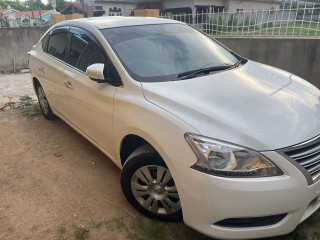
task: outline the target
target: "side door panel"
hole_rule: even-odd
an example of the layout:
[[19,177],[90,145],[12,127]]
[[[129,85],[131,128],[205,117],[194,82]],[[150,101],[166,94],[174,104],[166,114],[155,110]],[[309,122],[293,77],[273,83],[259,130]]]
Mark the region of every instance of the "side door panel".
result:
[[45,92],[50,105],[53,111],[61,115],[63,109],[64,89],[64,80],[67,74],[65,65],[66,57],[66,53],[70,36],[69,29],[68,27],[61,27],[63,28],[54,29],[49,35],[47,44],[43,44],[43,52],[39,53],[41,56],[41,62],[39,62],[37,72],[38,70],[39,80]]
[[72,89],[66,89],[67,92],[64,96],[64,107],[63,116],[76,128],[89,138],[105,152],[114,157],[113,150],[112,123],[113,105],[113,99],[117,89],[109,84],[100,84],[93,81],[84,74],[74,69],[69,68],[66,81],[70,82],[72,86]]
[[60,114],[72,125],[102,149],[106,153],[110,156],[114,156],[113,149],[112,125],[113,103],[113,99],[116,92],[117,88],[109,84],[102,83],[98,83],[90,79],[85,73],[86,67],[94,63],[105,63],[105,68],[107,68],[106,62],[100,62],[107,59],[98,57],[99,54],[102,54],[101,49],[98,50],[94,48],[96,43],[93,41],[92,36],[88,37],[89,33],[81,29],[77,29],[71,28],[72,35],[70,39],[70,45],[68,49],[69,58],[69,62],[64,69],[63,90],[61,105],[62,105]]

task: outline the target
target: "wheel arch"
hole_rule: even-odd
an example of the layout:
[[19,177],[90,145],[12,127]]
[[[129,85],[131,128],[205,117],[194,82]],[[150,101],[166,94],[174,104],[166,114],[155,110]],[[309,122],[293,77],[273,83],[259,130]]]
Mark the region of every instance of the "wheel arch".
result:
[[127,134],[122,140],[120,146],[120,155],[121,165],[123,166],[130,155],[133,152],[138,148],[143,145],[148,144],[154,148],[155,149],[149,141],[144,138],[139,136],[140,135],[132,134]]
[[151,136],[147,133],[143,131],[138,131],[138,133],[135,132],[137,131],[129,131],[132,133],[128,133],[124,135],[121,139],[118,152],[120,159],[121,167],[122,167],[131,153],[139,147],[143,145],[148,144],[162,157],[163,161],[167,163],[166,157],[166,153],[162,147],[161,148],[161,143],[159,143]]

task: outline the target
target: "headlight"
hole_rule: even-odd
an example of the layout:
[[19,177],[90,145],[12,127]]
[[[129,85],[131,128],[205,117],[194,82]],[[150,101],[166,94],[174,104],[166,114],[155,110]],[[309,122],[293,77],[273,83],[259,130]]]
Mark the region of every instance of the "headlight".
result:
[[267,158],[255,151],[238,146],[193,134],[186,134],[185,136],[187,141],[199,159],[196,164],[192,166],[193,168],[206,173],[219,176],[228,177],[263,177],[283,175],[283,172],[269,160]]

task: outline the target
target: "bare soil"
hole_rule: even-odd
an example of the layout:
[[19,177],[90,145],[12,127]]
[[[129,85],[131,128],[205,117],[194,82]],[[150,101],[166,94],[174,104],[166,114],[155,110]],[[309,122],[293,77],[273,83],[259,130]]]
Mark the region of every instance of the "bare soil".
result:
[[125,199],[120,189],[119,180],[120,170],[107,158],[87,141],[60,120],[52,122],[46,121],[42,117],[30,119],[12,111],[0,112],[0,184],[1,188],[0,207],[0,224],[1,228],[0,239],[54,239],[57,234],[57,230],[62,226],[68,227],[88,224],[90,220],[98,221],[115,218],[128,217],[126,211],[135,213]]
[[[63,240],[70,239],[82,240],[87,239],[141,239],[150,240],[185,239],[189,240],[210,239],[205,236],[191,229],[182,223],[163,223],[145,218],[132,208],[125,198],[120,187],[120,171],[115,164],[75,131],[59,119],[54,121],[45,120],[41,115],[34,95],[28,98],[25,93],[31,95],[32,85],[30,80],[25,80],[29,75],[25,73],[24,77],[12,75],[6,78],[11,81],[5,81],[0,77],[0,95],[4,101],[0,110],[0,240],[34,239],[32,240],[51,239]],[[301,240],[306,239],[320,239],[320,215],[319,210],[309,219],[298,227],[296,231],[289,235],[271,239]],[[27,93],[24,89],[25,81],[29,84]],[[12,87],[16,88],[14,92],[9,91]]]
[[26,109],[33,110],[29,116],[25,109],[15,104],[15,109],[0,111],[0,213],[0,240],[19,239],[155,239],[208,239],[181,223],[162,223],[145,218],[132,208],[123,195],[119,182],[120,171],[116,165],[91,144],[61,120],[49,121],[43,118],[39,112],[34,113],[34,107]]
[[174,239],[181,238],[186,233],[194,239],[207,238],[187,227],[183,223],[167,224],[156,222],[145,218],[132,208],[123,195],[120,185],[120,169],[96,148],[61,120],[49,121],[42,117],[36,99],[33,89],[30,74],[22,74],[0,75],[0,240],[19,239],[163,239]]

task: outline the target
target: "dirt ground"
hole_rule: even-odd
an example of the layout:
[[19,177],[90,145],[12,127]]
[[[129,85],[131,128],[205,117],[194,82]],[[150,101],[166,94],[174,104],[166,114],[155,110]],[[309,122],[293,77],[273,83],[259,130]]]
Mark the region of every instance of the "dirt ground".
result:
[[[74,239],[78,240],[87,239],[149,239],[184,239],[195,240],[208,238],[181,223],[163,223],[147,219],[134,210],[126,200],[121,190],[119,181],[120,171],[107,157],[71,128],[60,120],[51,121],[45,120],[41,115],[32,88],[28,73],[20,75],[0,76],[0,99],[2,103],[0,107],[0,240],[33,239],[55,239],[59,240]],[[273,239],[301,240],[306,239],[320,239],[320,214],[317,213],[290,235]]]
[[[19,109],[0,111],[0,184],[1,188],[0,203],[0,240],[19,239],[140,239],[186,239],[180,237],[188,234],[188,239],[205,239],[206,237],[192,230],[181,223],[167,224],[152,221],[143,217],[131,207],[122,194],[119,182],[120,170],[108,158],[81,136],[60,120],[50,121],[46,120],[40,115],[27,115]],[[166,237],[173,229],[178,232],[168,238]]]
[[67,227],[71,225],[80,226],[88,224],[90,220],[98,222],[102,220],[111,219],[115,217],[127,217],[126,211],[135,213],[123,197],[119,184],[119,169],[92,145],[61,121],[49,122],[40,117],[32,119],[25,117],[18,113],[8,111],[0,113],[0,158],[1,162],[0,175],[1,194],[0,203],[0,224],[1,228],[0,239],[54,239],[60,226]]
[[[19,239],[161,239],[179,239],[186,234],[194,239],[207,238],[180,223],[166,225],[145,218],[132,208],[125,198],[120,187],[120,171],[116,165],[91,144],[61,120],[49,121],[42,117],[35,99],[29,74],[19,74],[17,75],[0,75],[0,99],[2,103],[0,107],[0,234],[0,240]],[[174,228],[175,234],[170,233]]]

